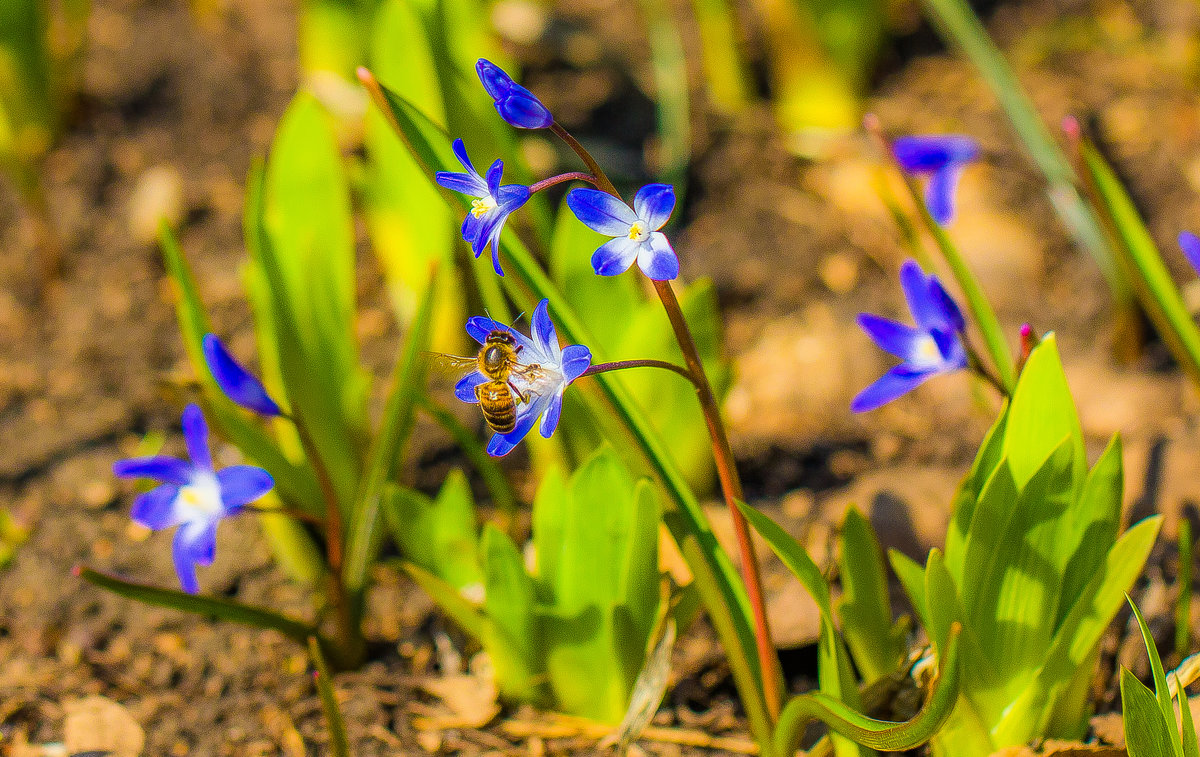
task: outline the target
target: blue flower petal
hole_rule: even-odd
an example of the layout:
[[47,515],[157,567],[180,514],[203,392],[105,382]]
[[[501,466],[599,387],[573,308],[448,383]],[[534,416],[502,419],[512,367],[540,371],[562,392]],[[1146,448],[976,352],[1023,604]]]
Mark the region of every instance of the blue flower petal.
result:
[[652,280],[663,281],[675,279],[679,273],[679,264],[678,257],[664,234],[658,231],[651,233],[650,238],[640,245],[638,253],[638,264],[643,273]]
[[572,382],[585,372],[590,367],[592,360],[592,354],[586,346],[577,344],[565,347],[562,351],[562,368],[564,376],[568,382]]
[[463,402],[471,404],[477,404],[479,400],[476,394],[476,387],[489,381],[487,377],[477,371],[468,374],[458,381],[455,386],[454,392],[456,397]]
[[462,164],[468,175],[478,181],[480,186],[486,186],[486,184],[472,164],[466,151],[465,145],[461,138],[456,138],[452,145],[452,149],[460,163]]
[[961,339],[956,332],[950,332],[939,329],[935,329],[930,333],[936,344],[942,358],[941,366],[937,369],[941,372],[951,372],[964,369],[968,366],[968,358]]
[[951,222],[955,213],[955,193],[963,168],[962,164],[951,163],[933,173],[925,189],[925,201],[931,217],[940,225],[945,226]]
[[547,406],[542,415],[539,429],[540,433],[543,437],[548,439],[552,436],[558,425],[561,413],[563,401],[563,394],[560,390],[560,392],[550,397]]
[[929,275],[929,282],[930,296],[934,304],[941,312],[941,316],[946,329],[956,333],[965,331],[966,323],[962,312],[955,300],[951,297],[936,275]]
[[500,184],[503,173],[503,160],[497,159],[489,168],[486,175],[486,185],[489,193],[498,204],[498,197],[500,190]]
[[963,164],[974,160],[979,155],[979,145],[975,140],[964,135],[946,134],[948,135],[914,135],[899,137],[892,142],[893,155],[904,170],[910,173],[930,173],[939,170],[952,163]]
[[592,254],[591,262],[595,273],[602,276],[611,276],[623,273],[638,259],[641,244],[625,236],[618,236],[603,244]]
[[504,213],[508,214],[514,211],[523,205],[530,198],[530,191],[528,186],[517,184],[509,184],[500,186],[495,198],[500,208]]
[[536,346],[526,336],[506,325],[487,317],[475,316],[468,319],[466,329],[469,335],[481,345],[485,343],[487,337],[492,331],[499,330],[509,332],[522,349],[532,349],[536,350]]
[[144,478],[153,479],[179,485],[187,485],[191,479],[192,467],[189,463],[172,457],[164,456],[155,456],[126,459],[117,461],[113,466],[114,475],[123,478]]
[[131,512],[132,519],[143,526],[152,530],[158,530],[177,525],[179,522],[174,505],[180,489],[179,485],[168,483],[157,487],[136,497]]
[[1200,237],[1188,231],[1179,233],[1178,242],[1186,258],[1192,267],[1200,275]]
[[918,328],[925,331],[945,326],[944,314],[941,306],[930,295],[930,287],[929,278],[914,260],[908,259],[902,265],[899,276],[906,301]]
[[559,343],[554,325],[548,314],[548,299],[543,298],[537,305],[531,319],[531,335],[538,351],[552,358],[561,353],[561,347]]
[[501,457],[507,455],[529,432],[537,419],[538,413],[534,412],[535,407],[523,406],[524,412],[518,412],[517,423],[513,431],[503,434],[495,433],[488,444],[486,450],[489,455],[495,457]]
[[567,194],[567,204],[578,219],[591,229],[611,237],[627,236],[633,223],[639,221],[636,213],[619,199],[605,192],[586,188],[576,188]]
[[192,594],[199,593],[199,588],[196,573],[196,564],[210,565],[215,555],[216,521],[188,522],[180,526],[174,535],[172,551],[175,568],[183,591]]
[[202,345],[205,360],[215,380],[224,393],[237,404],[265,416],[275,416],[282,415],[279,406],[269,395],[261,382],[236,362],[218,338],[212,333],[203,336]]
[[494,270],[497,275],[501,277],[505,275],[500,264],[499,251],[499,229],[497,229],[492,238],[492,261]]
[[519,85],[514,84],[511,92],[506,98],[495,102],[496,110],[507,123],[518,128],[535,129],[549,128],[553,123],[554,118],[548,109],[527,89]]
[[508,95],[514,83],[511,77],[500,68],[486,59],[482,58],[477,61],[476,68],[477,74],[485,90],[493,100],[502,99]]
[[202,412],[195,403],[187,405],[182,414],[182,429],[186,446],[194,467],[209,471],[213,471],[213,462],[208,442],[208,427]]
[[487,194],[487,185],[477,178],[465,173],[439,171],[435,175],[435,179],[438,184],[450,190],[474,197],[481,197]]
[[856,320],[865,333],[882,349],[893,355],[902,359],[907,359],[913,353],[916,343],[927,334],[910,326],[875,315],[867,313],[861,313]]
[[910,391],[934,375],[936,371],[917,372],[902,364],[894,367],[855,397],[850,405],[853,412],[864,412],[876,409]]
[[639,189],[634,200],[634,210],[638,218],[648,225],[648,231],[658,231],[668,222],[676,202],[673,186],[668,184],[648,184]]
[[226,511],[226,515],[232,515],[243,506],[260,498],[272,489],[274,484],[272,477],[266,470],[255,466],[245,465],[237,465],[224,468],[216,473],[221,495],[221,499]]

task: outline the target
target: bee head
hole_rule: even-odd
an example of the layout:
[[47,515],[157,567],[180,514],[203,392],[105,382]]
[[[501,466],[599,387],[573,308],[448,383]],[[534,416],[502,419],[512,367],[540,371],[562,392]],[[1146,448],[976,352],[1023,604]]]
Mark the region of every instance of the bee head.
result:
[[509,331],[495,330],[490,333],[485,341],[485,348],[483,354],[483,361],[485,369],[490,372],[500,371],[510,358],[516,345],[516,340]]

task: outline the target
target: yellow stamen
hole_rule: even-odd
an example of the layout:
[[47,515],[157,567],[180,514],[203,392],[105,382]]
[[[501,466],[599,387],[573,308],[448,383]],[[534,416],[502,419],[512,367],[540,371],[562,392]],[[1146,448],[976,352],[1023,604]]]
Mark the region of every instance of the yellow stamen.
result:
[[628,239],[636,241],[640,241],[643,235],[642,227],[640,222],[635,222],[630,227],[628,234]]
[[491,195],[485,197],[476,199],[472,201],[472,208],[470,212],[474,217],[479,218],[497,207],[497,203]]

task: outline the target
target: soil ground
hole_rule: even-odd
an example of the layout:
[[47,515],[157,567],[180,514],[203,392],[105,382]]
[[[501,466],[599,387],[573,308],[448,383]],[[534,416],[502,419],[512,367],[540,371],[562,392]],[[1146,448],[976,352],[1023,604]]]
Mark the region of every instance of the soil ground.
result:
[[[65,251],[62,275],[39,296],[39,256],[13,194],[0,193],[0,504],[31,528],[31,537],[0,576],[0,751],[19,738],[37,744],[62,740],[68,702],[95,693],[119,702],[146,731],[146,755],[324,754],[325,730],[303,652],[273,633],[207,623],[115,598],[72,577],[72,566],[86,564],[171,584],[168,536],[140,534],[128,521],[130,494],[109,471],[146,430],[174,430],[178,416],[159,379],[187,372],[158,251],[137,229],[145,201],[177,188],[181,237],[220,330],[248,353],[251,336],[240,283],[242,181],[253,157],[263,153],[296,84],[293,5],[232,0],[218,23],[199,28],[183,3],[95,0],[81,108],[45,166],[45,188]],[[684,223],[675,240],[688,277],[713,277],[727,318],[726,345],[739,373],[727,403],[738,460],[754,503],[783,519],[825,566],[835,525],[851,502],[870,514],[885,543],[919,557],[940,541],[950,497],[998,405],[987,389],[962,376],[940,378],[879,412],[853,417],[848,400],[888,365],[853,323],[860,309],[904,318],[894,273],[905,254],[899,234],[872,187],[875,158],[861,136],[837,141],[819,162],[790,155],[769,113],[759,107],[732,119],[715,115],[697,98],[697,134]],[[981,139],[986,160],[966,173],[953,235],[981,277],[1011,335],[1024,320],[1057,333],[1090,444],[1097,451],[1118,429],[1125,437],[1130,511],[1168,513],[1167,545],[1180,515],[1200,500],[1200,441],[1195,394],[1153,341],[1132,363],[1113,359],[1110,303],[1097,268],[1063,233],[1036,172],[987,89],[964,62],[938,49],[927,29],[914,25],[889,58],[869,102],[891,132],[964,131]],[[1173,241],[1200,216],[1200,102],[1196,98],[1199,15],[1185,0],[1032,0],[998,6],[989,20],[1049,124],[1070,113],[1093,117],[1170,263],[1195,303],[1200,293]],[[590,752],[595,738],[559,736],[529,711],[508,713],[488,727],[417,728],[412,717],[435,710],[427,685],[439,660],[434,641],[450,639],[425,597],[386,570],[370,598],[377,655],[363,670],[337,678],[356,754]],[[745,743],[717,648],[702,623],[680,642],[674,669],[678,682],[656,722],[681,732],[729,735],[729,750]],[[275,568],[251,518],[222,529],[216,564],[202,576],[209,590],[303,615],[308,599]],[[560,5],[555,18],[593,41],[627,89],[650,79],[632,7],[592,0]],[[816,614],[796,582],[766,559],[773,625],[799,676],[811,670]],[[371,367],[380,371],[397,340],[373,264],[363,255],[362,330]],[[1172,634],[1173,548],[1160,548],[1137,595],[1164,641]],[[1142,655],[1126,639],[1123,615],[1110,637],[1097,687],[1101,709],[1112,707],[1114,658],[1138,671]],[[563,75],[534,68],[528,84],[551,100]],[[643,749],[662,755],[699,749],[650,740]],[[587,117],[609,102],[573,103]],[[536,47],[516,51],[535,61],[548,53]]]

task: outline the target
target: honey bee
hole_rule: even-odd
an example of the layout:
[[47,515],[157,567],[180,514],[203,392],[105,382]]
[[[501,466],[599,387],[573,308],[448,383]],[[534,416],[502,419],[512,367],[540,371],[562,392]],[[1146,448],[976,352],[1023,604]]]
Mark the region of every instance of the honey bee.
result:
[[509,331],[494,328],[487,336],[477,356],[473,357],[448,355],[440,353],[433,354],[445,364],[457,368],[475,368],[490,380],[476,386],[475,391],[484,420],[493,431],[502,434],[511,432],[516,426],[518,404],[528,401],[512,380],[515,375],[533,382],[541,372],[537,364],[521,364],[518,358],[522,347]]

